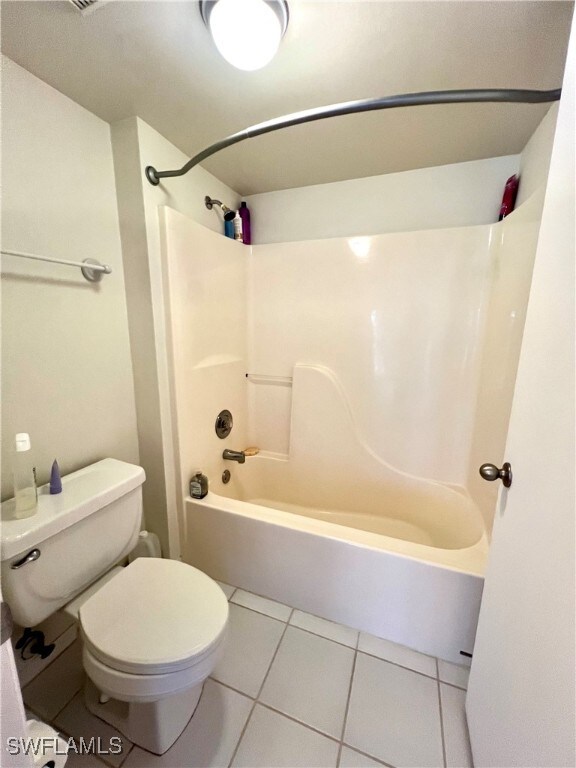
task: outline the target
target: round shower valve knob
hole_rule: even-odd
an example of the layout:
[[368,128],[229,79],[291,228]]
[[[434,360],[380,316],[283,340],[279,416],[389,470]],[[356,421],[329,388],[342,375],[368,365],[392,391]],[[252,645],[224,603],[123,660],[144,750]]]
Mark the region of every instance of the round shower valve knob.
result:
[[500,470],[496,465],[490,463],[486,463],[480,466],[479,472],[483,479],[490,481],[501,479],[505,487],[508,488],[512,485],[512,469],[510,463],[504,463]]

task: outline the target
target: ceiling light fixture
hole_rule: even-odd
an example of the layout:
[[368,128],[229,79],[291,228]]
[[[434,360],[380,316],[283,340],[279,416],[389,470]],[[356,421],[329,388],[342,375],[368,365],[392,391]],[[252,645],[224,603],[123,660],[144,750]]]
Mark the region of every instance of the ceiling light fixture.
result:
[[236,68],[248,71],[260,69],[270,62],[276,53],[287,28],[289,16],[287,0],[200,0],[200,11],[203,19],[211,34],[217,48],[223,57]]

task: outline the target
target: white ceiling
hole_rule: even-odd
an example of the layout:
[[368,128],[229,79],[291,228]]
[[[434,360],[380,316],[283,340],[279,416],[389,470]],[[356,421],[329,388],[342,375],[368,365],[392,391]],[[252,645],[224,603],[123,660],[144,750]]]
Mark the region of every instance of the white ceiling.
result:
[[[322,1],[290,0],[290,25],[277,56],[269,66],[257,72],[242,72],[229,66],[214,49],[195,1],[113,0],[83,16],[66,0],[3,0],[2,5],[2,51],[13,60],[110,123],[137,114],[190,156],[217,140],[260,121],[292,112],[342,101],[424,90],[490,87],[551,89],[561,85],[573,3],[560,1],[456,0],[437,1],[381,0]],[[419,107],[335,118],[259,137],[224,151],[203,165],[242,194],[246,194],[515,153],[520,151],[545,113],[547,105],[486,105]]]

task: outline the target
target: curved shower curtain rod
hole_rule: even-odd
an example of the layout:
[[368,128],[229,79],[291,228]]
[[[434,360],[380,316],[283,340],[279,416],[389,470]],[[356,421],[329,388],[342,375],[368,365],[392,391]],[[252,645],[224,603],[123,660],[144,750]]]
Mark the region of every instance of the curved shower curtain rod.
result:
[[182,176],[204,160],[223,149],[250,138],[300,124],[343,115],[401,107],[438,104],[493,102],[540,103],[556,101],[560,99],[561,89],[544,91],[532,90],[493,89],[469,89],[465,90],[450,90],[403,94],[386,97],[346,102],[289,114],[247,128],[211,145],[193,157],[178,170],[158,171],[152,166],[146,166],[145,175],[151,184],[158,185],[161,178]]

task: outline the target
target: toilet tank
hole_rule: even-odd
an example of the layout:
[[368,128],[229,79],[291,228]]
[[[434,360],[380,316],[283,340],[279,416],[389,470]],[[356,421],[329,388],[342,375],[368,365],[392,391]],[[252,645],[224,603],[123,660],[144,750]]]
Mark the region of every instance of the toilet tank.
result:
[[3,598],[9,603],[15,621],[22,626],[35,626],[68,602],[107,571],[135,546],[141,526],[142,510],[142,486],[146,475],[141,467],[109,458],[62,477],[62,494],[50,495],[48,485],[38,488],[38,509],[34,516],[23,519],[14,519],[14,500],[4,502],[1,509],[0,554]]

